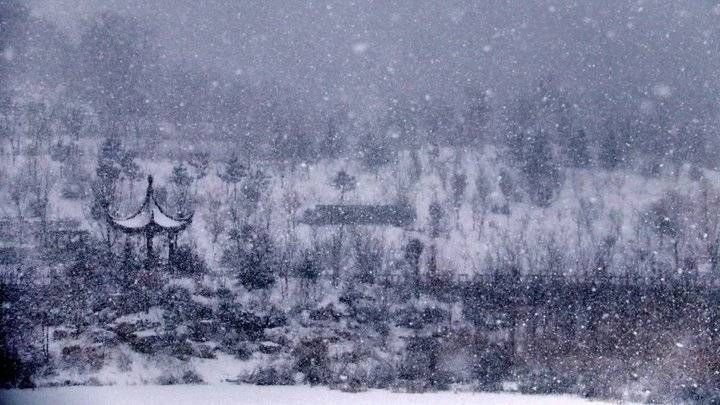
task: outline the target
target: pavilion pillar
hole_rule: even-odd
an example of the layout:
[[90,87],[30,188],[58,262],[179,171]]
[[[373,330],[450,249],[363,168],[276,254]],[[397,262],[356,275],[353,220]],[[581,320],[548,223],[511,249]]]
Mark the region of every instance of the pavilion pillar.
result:
[[175,253],[177,245],[177,233],[171,231],[168,235],[168,263],[171,267],[174,265]]
[[147,269],[151,268],[154,262],[153,242],[154,234],[153,230],[149,227],[145,230],[146,242],[146,261],[145,265]]

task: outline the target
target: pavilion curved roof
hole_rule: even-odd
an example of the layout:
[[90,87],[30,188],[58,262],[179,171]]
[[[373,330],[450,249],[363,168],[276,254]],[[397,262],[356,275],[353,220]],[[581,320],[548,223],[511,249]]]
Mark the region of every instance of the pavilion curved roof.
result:
[[149,229],[153,231],[179,232],[185,229],[192,221],[192,214],[185,217],[174,217],[167,214],[160,206],[154,197],[153,180],[152,176],[148,176],[148,185],[144,201],[139,210],[130,216],[125,218],[118,218],[114,217],[108,213],[110,224],[114,227],[128,233],[143,232]]

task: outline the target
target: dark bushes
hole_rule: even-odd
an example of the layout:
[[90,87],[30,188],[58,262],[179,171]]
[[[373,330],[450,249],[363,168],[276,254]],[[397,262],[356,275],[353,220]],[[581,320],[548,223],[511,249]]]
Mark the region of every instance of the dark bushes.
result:
[[293,351],[293,356],[295,359],[295,369],[304,374],[306,382],[312,385],[323,384],[329,382],[330,372],[328,366],[328,349],[327,342],[321,338],[313,338],[301,342]]

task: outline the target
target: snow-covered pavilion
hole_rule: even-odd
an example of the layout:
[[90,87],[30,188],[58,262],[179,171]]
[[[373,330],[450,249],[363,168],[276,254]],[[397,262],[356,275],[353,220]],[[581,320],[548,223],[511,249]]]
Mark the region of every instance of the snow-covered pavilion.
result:
[[166,213],[157,202],[154,195],[153,182],[153,177],[148,175],[148,184],[144,201],[139,210],[132,215],[126,218],[117,218],[113,216],[108,212],[108,221],[113,227],[127,234],[144,234],[146,239],[146,247],[147,253],[146,266],[150,267],[154,261],[153,246],[153,239],[156,233],[164,233],[168,236],[169,250],[169,256],[168,260],[171,264],[173,258],[177,242],[177,235],[187,227],[192,221],[192,213],[186,216],[180,216],[174,217]]

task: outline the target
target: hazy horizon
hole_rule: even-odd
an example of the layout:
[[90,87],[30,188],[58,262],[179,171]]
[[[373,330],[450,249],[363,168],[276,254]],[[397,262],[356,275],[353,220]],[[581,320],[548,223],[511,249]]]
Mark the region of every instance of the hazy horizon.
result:
[[141,18],[154,29],[169,61],[190,65],[230,76],[236,75],[249,82],[274,80],[309,94],[326,97],[328,102],[343,100],[368,103],[389,93],[419,98],[427,94],[454,97],[465,87],[484,88],[495,93],[510,94],[540,78],[552,77],[559,86],[591,94],[600,91],[617,102],[651,96],[658,87],[679,97],[717,96],[717,84],[720,80],[720,6],[711,2],[624,1],[523,2],[501,1],[476,2],[459,0],[444,2],[352,1],[265,2],[261,3],[208,1],[199,6],[193,1],[150,2],[121,0],[111,2],[47,0],[35,0],[32,14],[53,20],[66,33],[77,35],[83,22],[100,12],[110,11]]

